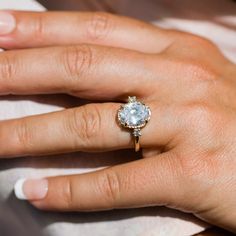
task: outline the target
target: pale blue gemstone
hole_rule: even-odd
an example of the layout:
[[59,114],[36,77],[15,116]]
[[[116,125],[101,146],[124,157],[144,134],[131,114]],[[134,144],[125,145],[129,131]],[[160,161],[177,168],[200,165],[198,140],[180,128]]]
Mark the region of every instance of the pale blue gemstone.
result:
[[126,104],[120,112],[119,114],[122,124],[126,124],[125,123],[129,126],[137,126],[144,125],[149,118],[150,116],[150,111],[148,107],[139,102],[132,102],[127,104]]

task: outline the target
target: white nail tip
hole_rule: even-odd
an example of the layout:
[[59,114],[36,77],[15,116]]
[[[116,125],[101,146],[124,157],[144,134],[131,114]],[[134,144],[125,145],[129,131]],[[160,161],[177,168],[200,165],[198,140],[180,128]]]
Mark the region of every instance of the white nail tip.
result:
[[21,178],[23,179],[19,179],[15,184],[14,189],[15,195],[18,199],[23,200],[27,200],[27,198],[24,193],[23,191],[23,187],[24,183],[26,180],[25,178]]

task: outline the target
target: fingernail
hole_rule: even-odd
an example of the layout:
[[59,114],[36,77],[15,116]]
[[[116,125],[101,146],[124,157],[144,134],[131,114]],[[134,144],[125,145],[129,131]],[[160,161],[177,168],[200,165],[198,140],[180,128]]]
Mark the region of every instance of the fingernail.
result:
[[19,179],[16,183],[14,189],[15,194],[18,199],[23,200],[40,200],[45,198],[47,194],[48,190],[48,180],[46,179]]
[[0,35],[3,35],[11,33],[15,28],[16,26],[16,21],[14,17],[14,16],[7,12],[0,11]]

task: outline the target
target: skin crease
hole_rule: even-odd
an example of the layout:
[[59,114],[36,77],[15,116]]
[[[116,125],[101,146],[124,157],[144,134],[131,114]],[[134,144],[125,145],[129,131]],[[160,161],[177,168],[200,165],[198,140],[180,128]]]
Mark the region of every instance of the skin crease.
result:
[[64,211],[95,211],[112,209],[162,205],[191,213],[207,222],[236,232],[236,99],[236,66],[225,58],[214,44],[203,38],[174,30],[164,30],[139,21],[103,13],[45,13],[11,12],[16,19],[17,26],[11,34],[0,37],[0,46],[10,50],[0,54],[0,72],[1,94],[37,94],[61,92],[95,101],[103,101],[64,111],[12,120],[2,121],[0,127],[0,156],[17,157],[31,155],[39,155],[78,151],[104,151],[134,148],[128,131],[120,128],[115,119],[120,103],[126,102],[127,95],[135,95],[151,107],[152,113],[151,121],[142,131],[143,135],[141,141],[143,159],[87,174],[52,177],[48,178],[48,193],[44,199],[31,199],[31,203],[36,207],[43,210]]

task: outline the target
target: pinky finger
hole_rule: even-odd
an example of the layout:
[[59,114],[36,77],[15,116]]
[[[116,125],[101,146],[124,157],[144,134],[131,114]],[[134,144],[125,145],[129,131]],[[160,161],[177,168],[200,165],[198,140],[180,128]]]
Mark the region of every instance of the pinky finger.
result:
[[[43,210],[64,211],[96,211],[112,209],[139,207],[154,205],[179,204],[181,203],[174,203],[185,190],[184,184],[181,188],[181,183],[179,178],[175,176],[178,171],[173,157],[171,158],[167,154],[163,154],[155,158],[144,159],[113,167],[91,173],[67,176],[53,177],[37,180],[21,180],[17,182],[15,189],[16,196],[21,199],[27,199],[36,207]],[[172,172],[172,165],[170,165],[170,160],[175,166],[176,172]]]

